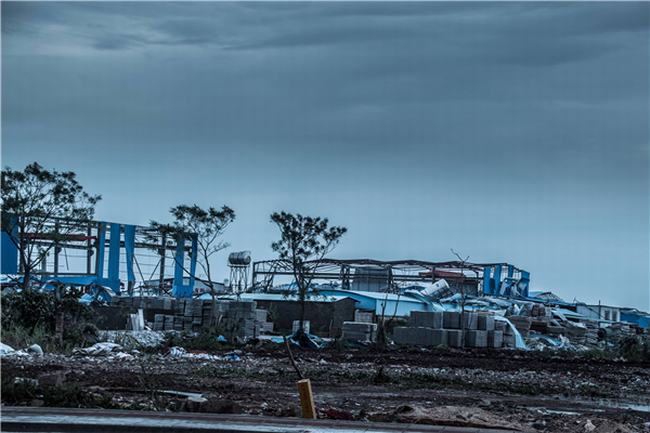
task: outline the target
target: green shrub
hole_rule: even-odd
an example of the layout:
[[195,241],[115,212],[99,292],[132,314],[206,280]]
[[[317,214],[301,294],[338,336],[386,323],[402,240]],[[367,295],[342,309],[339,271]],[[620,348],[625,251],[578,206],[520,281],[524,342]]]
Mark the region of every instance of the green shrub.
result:
[[[2,311],[1,321],[3,333],[2,338],[5,343],[18,348],[31,344],[38,344],[45,350],[61,349],[84,344],[95,337],[97,332],[96,327],[92,324],[93,312],[91,308],[78,302],[80,292],[76,290],[70,290],[58,295],[53,293],[33,290],[26,290],[2,295],[1,301]],[[55,336],[57,318],[63,314],[63,334],[60,339]]]
[[650,343],[647,339],[643,340],[637,336],[627,336],[620,341],[617,352],[619,356],[624,358],[629,361],[644,362],[650,362]]

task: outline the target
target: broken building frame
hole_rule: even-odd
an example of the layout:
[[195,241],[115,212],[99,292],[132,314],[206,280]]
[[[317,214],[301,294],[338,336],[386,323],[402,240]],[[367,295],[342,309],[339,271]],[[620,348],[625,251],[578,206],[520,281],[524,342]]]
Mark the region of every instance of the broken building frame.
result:
[[[528,297],[530,273],[507,263],[474,263],[457,261],[435,262],[416,260],[383,261],[370,259],[326,259],[308,262],[315,280],[337,281],[343,290],[351,290],[356,272],[360,269],[377,269],[384,270],[388,282],[385,286],[389,288],[399,285],[417,285],[417,283],[432,283],[440,279],[440,274],[456,275],[464,282],[468,281],[480,286],[484,295],[513,297],[515,296]],[[270,291],[274,284],[275,277],[294,277],[290,261],[277,259],[253,262],[252,272],[252,291]]]
[[[38,260],[41,252],[46,251],[36,270],[32,271],[33,278],[44,283],[60,283],[81,286],[96,286],[108,287],[116,294],[133,294],[135,288],[161,293],[166,290],[166,281],[173,277],[171,293],[174,297],[183,298],[192,297],[196,273],[197,241],[196,236],[189,234],[181,238],[170,239],[166,235],[148,227],[110,222],[71,220],[52,217],[46,220],[38,232],[28,232],[20,236],[15,224],[2,229],[2,275],[19,277],[24,273],[24,264],[19,248],[32,253],[32,260]],[[157,279],[157,284],[150,284]]]

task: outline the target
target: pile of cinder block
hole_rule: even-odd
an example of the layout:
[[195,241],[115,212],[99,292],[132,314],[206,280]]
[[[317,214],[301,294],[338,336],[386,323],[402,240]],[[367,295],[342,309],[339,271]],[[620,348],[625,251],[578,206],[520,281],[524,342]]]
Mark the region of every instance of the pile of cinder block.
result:
[[377,324],[365,322],[357,322],[345,321],[342,325],[342,334],[341,339],[347,341],[352,341],[375,342],[377,337]]
[[472,312],[415,312],[411,313],[408,326],[404,327],[396,327],[393,331],[393,340],[398,344],[402,344],[422,346],[445,346],[452,347],[499,348],[503,346],[504,338],[505,322],[496,322],[492,315]]
[[528,316],[516,315],[508,316],[508,318],[511,322],[517,329],[523,337],[528,337],[531,328],[532,322],[532,318]]
[[214,309],[212,300],[190,299],[180,299],[157,297],[142,298],[136,297],[120,297],[113,300],[114,305],[131,309],[135,308],[142,309],[151,329],[161,331],[171,331],[198,332],[211,326],[216,325],[223,330],[227,337],[249,338],[273,331],[273,323],[267,321],[267,310],[257,309],[255,301],[238,301],[218,300]]
[[354,322],[359,322],[372,323],[373,319],[374,313],[370,311],[355,310]]

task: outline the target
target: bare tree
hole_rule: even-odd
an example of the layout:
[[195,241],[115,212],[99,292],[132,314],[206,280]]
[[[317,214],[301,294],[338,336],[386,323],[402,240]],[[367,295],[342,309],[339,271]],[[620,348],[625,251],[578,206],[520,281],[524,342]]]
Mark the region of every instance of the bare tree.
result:
[[77,223],[88,221],[94,216],[95,206],[102,196],[88,194],[77,180],[75,172],[69,171],[61,172],[54,170],[47,170],[35,162],[26,166],[23,171],[12,170],[8,166],[2,173],[2,229],[17,248],[19,256],[20,267],[19,271],[23,277],[20,285],[25,289],[30,288],[33,273],[41,264],[53,248],[59,248],[60,242],[77,230]]
[[[401,292],[394,281],[392,268],[389,268],[389,276],[384,299],[382,305],[380,318],[378,318],[377,329],[377,346],[380,350],[384,350],[386,348],[387,340],[386,329],[396,319],[401,293]],[[386,320],[386,311],[389,295],[397,293],[397,298],[395,303],[395,307],[392,314],[388,320]]]
[[298,291],[298,296],[301,307],[300,323],[297,335],[300,339],[304,338],[304,329],[306,302],[308,297],[308,293],[315,275],[316,270],[326,254],[332,251],[342,237],[347,231],[346,227],[330,226],[327,218],[304,216],[300,214],[293,214],[284,212],[276,212],[271,215],[271,221],[276,224],[281,234],[281,239],[271,244],[272,248],[279,256],[281,260],[287,261],[292,270]]
[[[197,280],[202,282],[209,288],[212,300],[212,306],[213,312],[212,317],[214,321],[216,310],[216,300],[217,290],[213,278],[210,259],[218,252],[228,247],[228,243],[223,242],[221,238],[226,228],[236,219],[234,210],[225,205],[220,209],[212,207],[204,209],[196,205],[179,205],[169,210],[175,220],[170,224],[164,224],[154,221],[150,221],[151,228],[161,233],[166,234],[178,241],[187,237],[196,237],[197,243],[197,263],[206,278],[204,279],[194,276]],[[191,276],[191,272],[182,263],[178,263],[186,274]]]
[[[461,331],[464,327],[465,305],[466,301],[465,286],[465,277],[464,272],[468,259],[469,261],[470,256],[462,257],[460,253],[456,252],[452,247],[451,250],[452,254],[457,257],[460,263],[460,268],[461,274],[459,284],[459,288],[461,296],[460,305],[461,303],[461,315],[460,319],[461,323]],[[461,343],[464,347],[464,332],[462,332],[461,339]]]

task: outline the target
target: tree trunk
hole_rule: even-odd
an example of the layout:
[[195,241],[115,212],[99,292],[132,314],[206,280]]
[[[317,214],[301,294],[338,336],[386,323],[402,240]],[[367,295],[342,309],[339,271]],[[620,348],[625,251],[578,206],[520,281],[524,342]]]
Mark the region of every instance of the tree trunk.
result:
[[217,307],[216,296],[215,292],[213,288],[211,288],[210,295],[211,293],[212,307],[212,312],[210,322],[210,326],[216,326],[217,322]]
[[29,290],[31,281],[31,271],[29,267],[30,266],[25,266],[23,274],[23,280],[22,284],[23,290]]
[[307,296],[303,295],[301,301],[301,309],[300,322],[299,326],[298,333],[299,336],[303,336],[305,333],[304,329],[304,325],[306,313],[306,297]]

